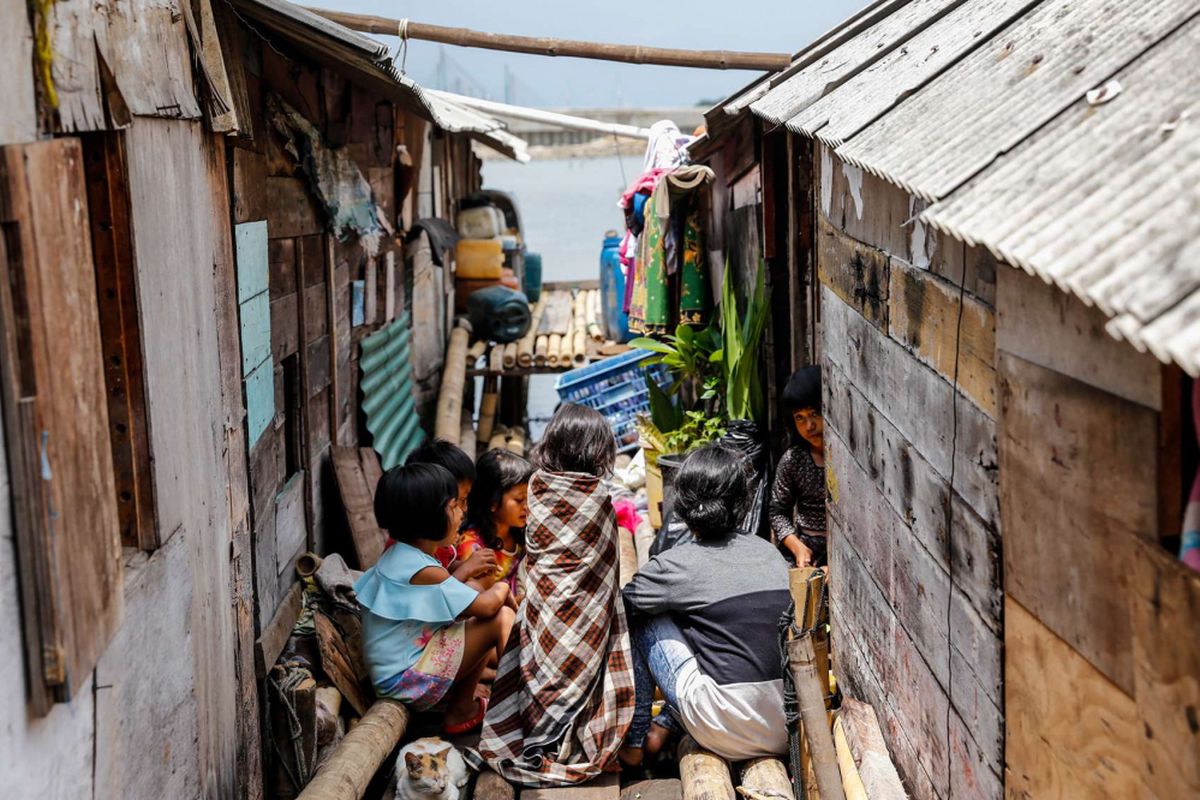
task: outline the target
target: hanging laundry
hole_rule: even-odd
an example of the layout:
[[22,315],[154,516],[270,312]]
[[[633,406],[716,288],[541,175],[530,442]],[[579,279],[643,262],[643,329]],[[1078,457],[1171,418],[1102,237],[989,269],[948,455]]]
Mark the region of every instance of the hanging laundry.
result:
[[670,326],[667,277],[664,261],[663,241],[665,220],[652,213],[645,216],[645,227],[640,237],[629,314],[631,331],[649,336],[665,334]]

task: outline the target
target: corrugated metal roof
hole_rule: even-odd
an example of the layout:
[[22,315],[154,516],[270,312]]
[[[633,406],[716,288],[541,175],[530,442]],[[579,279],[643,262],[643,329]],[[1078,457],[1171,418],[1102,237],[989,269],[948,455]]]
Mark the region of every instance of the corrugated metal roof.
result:
[[984,243],[1000,257],[1097,306],[1113,318],[1108,330],[1163,360],[1175,360],[1195,376],[1200,370],[1200,273],[1200,85],[1195,63],[1200,49],[1200,18],[1194,18],[1115,76],[1122,90],[1112,100],[1096,106],[1081,98],[1038,133],[999,158],[992,167],[922,215],[930,224],[970,243]]
[[786,121],[840,84],[900,46],[917,30],[931,23],[961,4],[965,0],[911,0],[885,17],[772,88],[767,94],[750,104],[751,112],[778,125]]
[[448,131],[469,134],[477,141],[517,161],[524,163],[530,160],[526,141],[508,132],[505,125],[498,119],[485,113],[457,103],[435,92],[422,92],[422,96],[428,104],[433,115],[435,124]]
[[1047,0],[999,33],[838,149],[838,156],[931,201],[943,197],[1030,135],[1195,13],[1200,0]]
[[362,341],[360,364],[362,375],[360,386],[364,396],[362,407],[366,418],[366,425],[373,438],[372,445],[379,454],[382,466],[386,470],[401,463],[425,438],[415,406],[410,351],[411,328],[409,315],[405,313]]
[[884,53],[832,91],[804,106],[784,122],[788,129],[821,140],[834,147],[839,146],[980,44],[1040,0],[978,0],[960,4]]

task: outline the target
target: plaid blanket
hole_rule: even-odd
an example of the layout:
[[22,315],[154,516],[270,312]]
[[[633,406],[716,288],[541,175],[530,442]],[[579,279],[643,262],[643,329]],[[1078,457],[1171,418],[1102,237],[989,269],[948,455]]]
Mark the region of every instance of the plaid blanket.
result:
[[600,480],[590,475],[537,472],[531,480],[526,545],[526,595],[496,677],[478,751],[468,753],[468,759],[479,769],[485,764],[509,780],[526,786],[566,786],[580,783],[616,766],[615,756],[631,721],[634,704],[634,686],[629,638],[618,583],[617,529],[611,498]]

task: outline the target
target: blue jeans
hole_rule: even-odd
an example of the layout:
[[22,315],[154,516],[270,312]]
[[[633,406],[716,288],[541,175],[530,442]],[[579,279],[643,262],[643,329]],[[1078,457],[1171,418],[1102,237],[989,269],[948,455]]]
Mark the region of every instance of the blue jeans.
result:
[[635,686],[635,710],[625,741],[627,747],[643,747],[652,719],[652,707],[655,684],[662,690],[667,706],[654,722],[667,728],[678,729],[678,724],[671,716],[678,704],[677,686],[680,672],[695,656],[679,628],[668,614],[651,617],[633,617],[630,621],[630,628]]

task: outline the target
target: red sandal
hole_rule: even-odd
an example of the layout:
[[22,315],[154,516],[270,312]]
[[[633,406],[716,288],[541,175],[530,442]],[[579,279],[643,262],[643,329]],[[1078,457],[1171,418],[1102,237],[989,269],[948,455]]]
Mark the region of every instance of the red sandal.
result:
[[488,707],[488,698],[482,697],[477,697],[478,713],[474,716],[467,720],[453,725],[443,725],[443,733],[447,735],[458,735],[467,733],[481,727]]

